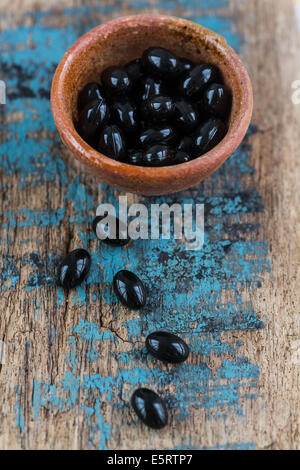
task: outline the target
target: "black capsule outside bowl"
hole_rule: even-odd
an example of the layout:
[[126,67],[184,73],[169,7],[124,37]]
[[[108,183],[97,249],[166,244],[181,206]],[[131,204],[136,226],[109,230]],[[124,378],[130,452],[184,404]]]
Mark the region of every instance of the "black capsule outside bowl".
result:
[[[127,233],[127,229],[126,225],[122,223],[118,217],[96,216],[92,223],[92,227],[94,232],[98,239],[107,245],[125,247],[131,240]],[[108,222],[110,222],[115,229],[115,233],[110,233],[110,226]],[[120,231],[122,236],[124,237],[120,237]]]
[[62,287],[66,289],[71,289],[76,287],[80,285],[87,277],[89,273],[91,265],[91,257],[89,253],[85,250],[80,248],[81,249],[76,249],[69,253],[67,255],[62,261],[59,266],[57,272],[57,285]]
[[149,353],[155,358],[168,363],[177,364],[184,362],[187,358],[189,354],[189,348],[185,341],[178,336],[170,332],[166,331],[155,331],[147,336],[146,341],[146,347]]
[[116,294],[121,303],[125,306],[131,309],[137,310],[142,308],[146,302],[146,289],[144,283],[140,280],[138,276],[130,271],[126,270],[121,270],[115,274],[113,281],[113,287]]
[[168,414],[166,405],[164,401],[158,394],[153,391],[146,388],[142,388],[135,390],[132,396],[131,401],[132,406],[135,412],[145,425],[154,429],[161,429],[167,425],[168,421]]

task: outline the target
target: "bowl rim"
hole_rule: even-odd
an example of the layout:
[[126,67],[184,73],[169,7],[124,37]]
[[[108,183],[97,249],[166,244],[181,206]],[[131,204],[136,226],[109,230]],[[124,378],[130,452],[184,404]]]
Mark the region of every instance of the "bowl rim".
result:
[[[78,39],[66,52],[58,65],[53,78],[51,89],[51,105],[53,117],[61,138],[64,143],[76,156],[84,164],[101,175],[107,180],[111,180],[113,185],[124,188],[132,177],[144,180],[146,185],[145,190],[152,188],[156,190],[156,194],[164,194],[168,191],[158,193],[158,187],[176,180],[181,180],[181,190],[190,187],[199,182],[199,174],[206,173],[202,179],[217,170],[223,163],[238,147],[246,133],[250,123],[253,107],[252,85],[246,68],[234,50],[230,47],[222,36],[200,25],[189,20],[167,15],[142,14],[120,17],[101,24],[90,30]],[[200,33],[217,49],[222,48],[223,53],[239,78],[242,90],[240,104],[234,120],[229,126],[227,133],[220,143],[208,152],[188,162],[162,167],[143,167],[120,162],[104,155],[94,149],[80,137],[76,130],[72,119],[65,110],[63,89],[65,82],[68,78],[68,71],[74,57],[81,53],[87,47],[94,42],[99,35],[106,36],[124,24],[135,24],[155,23],[159,21],[170,25],[174,24],[195,29]],[[186,180],[187,172],[195,176],[192,182]],[[122,177],[119,186],[116,180],[117,174]],[[136,187],[136,192],[140,192]]]

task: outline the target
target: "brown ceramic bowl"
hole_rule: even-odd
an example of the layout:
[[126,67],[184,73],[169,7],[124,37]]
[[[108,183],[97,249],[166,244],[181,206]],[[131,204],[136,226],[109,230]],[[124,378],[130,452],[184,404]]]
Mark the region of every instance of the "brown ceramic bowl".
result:
[[[99,177],[101,181],[124,190],[145,195],[158,195],[174,193],[198,184],[209,175],[216,171],[238,146],[242,140],[250,123],[253,102],[251,83],[246,70],[240,59],[221,36],[201,26],[189,21],[174,17],[150,15],[139,15],[116,19],[98,26],[80,38],[66,53],[59,64],[53,79],[51,94],[51,103],[54,119],[62,140],[76,158],[82,162],[90,172]],[[228,132],[222,141],[208,153],[189,162],[172,166],[156,168],[135,166],[119,162],[107,157],[93,149],[79,136],[74,127],[77,117],[77,97],[80,90],[89,82],[98,81],[102,70],[111,65],[123,65],[135,58],[140,57],[145,49],[155,45],[167,48],[177,55],[190,59],[197,63],[204,61],[217,65],[221,70],[225,83],[232,89],[233,100]]]

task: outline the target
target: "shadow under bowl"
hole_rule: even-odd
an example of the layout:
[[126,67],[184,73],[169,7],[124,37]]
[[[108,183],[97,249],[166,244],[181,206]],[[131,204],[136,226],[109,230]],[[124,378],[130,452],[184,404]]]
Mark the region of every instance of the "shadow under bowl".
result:
[[[84,164],[88,170],[103,182],[123,190],[144,195],[159,195],[175,193],[196,185],[218,169],[227,158],[234,152],[241,142],[249,126],[252,114],[253,100],[251,83],[245,67],[235,52],[220,35],[190,21],[174,17],[155,15],[137,15],[116,19],[98,26],[81,37],[66,53],[56,69],[51,88],[51,104],[54,120],[62,140],[76,158]],[[232,91],[232,108],[228,125],[228,132],[220,143],[204,155],[186,163],[160,168],[134,166],[116,161],[96,151],[77,134],[74,124],[78,119],[77,100],[80,91],[88,82],[99,82],[102,70],[111,65],[124,65],[131,60],[141,56],[144,50],[152,46],[159,46],[167,48],[180,57],[185,57],[196,63],[204,61],[214,64],[220,69],[225,83]]]

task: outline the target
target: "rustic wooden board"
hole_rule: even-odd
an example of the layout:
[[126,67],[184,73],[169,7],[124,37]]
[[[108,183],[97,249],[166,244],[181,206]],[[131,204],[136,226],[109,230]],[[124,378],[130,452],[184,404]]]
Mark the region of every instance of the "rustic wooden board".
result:
[[[290,0],[273,0],[135,1],[2,0],[0,6],[0,78],[7,83],[7,104],[0,106],[1,267],[0,334],[6,353],[0,372],[1,417],[0,424],[0,448],[5,449],[131,449],[135,448],[184,449],[300,449],[299,396],[300,343],[299,338],[299,175],[299,107],[292,102],[292,81],[300,79],[299,36],[294,3]],[[51,116],[49,94],[52,75],[65,50],[83,33],[97,24],[117,16],[145,12],[163,12],[192,19],[219,32],[238,50],[249,69],[255,93],[253,124],[243,144],[218,172],[197,188],[169,198],[151,198],[146,202],[205,202],[205,248],[196,252],[186,251],[183,245],[164,241],[138,241],[127,249],[113,249],[100,245],[92,234],[90,222],[100,201],[116,202],[119,193],[88,176],[60,142]],[[188,362],[178,367],[166,366],[146,356],[142,342],[149,331],[166,327],[181,333],[191,345],[192,353]],[[140,384],[148,384],[167,398],[171,418],[169,428],[159,432],[150,431],[140,424],[128,404],[131,393]],[[68,295],[55,287],[54,274],[57,261],[68,251],[78,246],[87,247],[93,255],[93,269],[87,283]],[[136,313],[120,307],[111,289],[112,274],[125,266],[137,271],[148,285],[151,294],[144,310]]]

